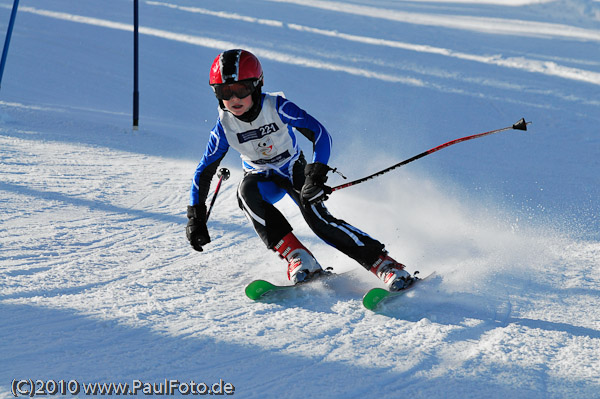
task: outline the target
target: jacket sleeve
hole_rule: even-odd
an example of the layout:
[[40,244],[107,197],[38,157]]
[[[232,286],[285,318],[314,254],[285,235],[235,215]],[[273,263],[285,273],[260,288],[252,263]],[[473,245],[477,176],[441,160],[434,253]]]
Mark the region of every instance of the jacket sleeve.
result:
[[206,202],[212,179],[221,161],[224,157],[229,149],[229,145],[226,138],[220,120],[211,131],[209,139],[203,156],[195,171],[190,192],[190,205],[195,205]]
[[332,140],[330,135],[323,125],[313,117],[294,103],[280,96],[277,99],[277,110],[283,122],[295,128],[313,143],[313,155],[312,162],[319,162],[324,164],[328,163],[331,154]]

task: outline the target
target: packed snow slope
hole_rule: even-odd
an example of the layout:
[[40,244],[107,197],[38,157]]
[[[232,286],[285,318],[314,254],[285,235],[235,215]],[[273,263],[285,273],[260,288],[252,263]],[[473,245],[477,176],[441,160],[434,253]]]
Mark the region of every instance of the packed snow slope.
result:
[[[235,398],[600,398],[600,96],[600,1],[585,0],[458,0],[454,1],[314,0],[140,1],[140,130],[132,131],[133,53],[133,1],[21,0],[0,92],[0,396],[12,397],[13,380],[72,381],[79,383],[160,383],[169,380],[232,384]],[[380,284],[375,277],[313,235],[288,199],[279,203],[300,237],[323,264],[345,274],[303,287],[288,296],[254,303],[244,296],[243,286],[257,277],[285,283],[285,264],[264,247],[237,206],[235,190],[241,175],[238,155],[231,151],[222,163],[233,172],[217,200],[209,225],[212,241],[202,253],[194,252],[185,240],[185,212],[191,178],[216,118],[216,101],[207,84],[210,64],[219,51],[240,47],[253,51],[263,62],[266,91],[279,91],[321,120],[335,139],[331,164],[354,180],[459,137],[509,126],[524,116],[531,123],[527,132],[511,130],[449,147],[376,179],[337,192],[326,202],[331,212],[385,242],[389,251],[411,271],[436,272],[435,278],[376,313],[362,309],[361,294]],[[0,30],[5,33],[13,1],[0,0]],[[337,175],[331,176],[332,186],[345,182]]]

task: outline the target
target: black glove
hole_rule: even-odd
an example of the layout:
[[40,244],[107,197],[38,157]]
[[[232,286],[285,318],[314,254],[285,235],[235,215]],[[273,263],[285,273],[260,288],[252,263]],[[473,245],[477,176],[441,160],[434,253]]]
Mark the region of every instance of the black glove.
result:
[[202,246],[211,242],[207,227],[206,220],[207,209],[205,204],[199,204],[187,207],[187,212],[188,222],[186,228],[186,235],[192,246],[195,250],[201,252],[203,251]]
[[315,162],[316,163],[307,164],[305,168],[305,182],[302,188],[301,193],[302,200],[306,203],[312,204],[318,202],[326,200],[328,195],[332,193],[331,187],[326,186],[325,183],[327,180],[327,172],[332,169],[326,164]]

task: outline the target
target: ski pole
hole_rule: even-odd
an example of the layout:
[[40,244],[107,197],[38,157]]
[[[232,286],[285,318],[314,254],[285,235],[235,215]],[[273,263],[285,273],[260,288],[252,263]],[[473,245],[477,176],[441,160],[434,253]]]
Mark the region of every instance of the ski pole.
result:
[[208,210],[207,212],[206,219],[208,221],[209,216],[216,200],[219,191],[221,186],[222,181],[227,180],[230,176],[230,171],[226,168],[222,168],[218,171],[217,175],[219,179]]
[[6,62],[9,47],[13,29],[16,16],[18,8],[19,0],[14,0],[9,22],[3,50],[2,55],[0,62],[0,85],[1,83],[3,74]]
[[352,186],[366,181],[391,171],[392,170],[414,161],[445,148],[458,143],[489,135],[500,132],[513,129],[527,131],[527,125],[532,122],[526,122],[524,118],[523,118],[511,126],[486,132],[460,138],[448,142],[428,150],[401,162],[375,173],[357,180],[337,186],[332,188],[332,192]]

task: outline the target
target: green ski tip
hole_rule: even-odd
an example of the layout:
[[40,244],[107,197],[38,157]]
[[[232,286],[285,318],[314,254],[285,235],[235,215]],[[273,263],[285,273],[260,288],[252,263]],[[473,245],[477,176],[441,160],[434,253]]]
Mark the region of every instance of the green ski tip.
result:
[[246,286],[245,292],[248,297],[253,300],[257,300],[262,297],[266,293],[281,288],[267,281],[263,280],[255,280]]
[[326,269],[325,271],[317,274],[313,274],[310,278],[292,285],[289,284],[285,285],[277,285],[264,280],[254,280],[246,286],[245,291],[247,297],[253,300],[258,300],[270,292],[279,291],[285,291],[290,290],[308,283],[328,277],[337,275]]
[[375,310],[380,302],[391,294],[391,292],[387,290],[380,288],[374,288],[369,291],[364,295],[363,299],[363,303],[364,307],[370,310]]

